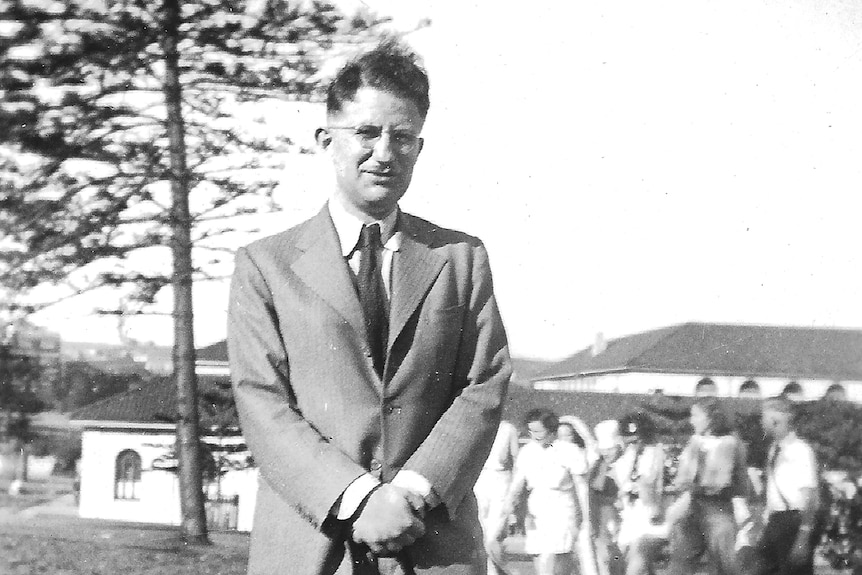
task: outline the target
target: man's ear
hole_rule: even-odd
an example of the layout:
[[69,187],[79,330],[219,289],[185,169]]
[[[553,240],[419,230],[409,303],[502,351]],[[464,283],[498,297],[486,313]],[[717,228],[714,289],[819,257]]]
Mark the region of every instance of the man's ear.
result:
[[424,138],[418,138],[418,148],[416,154],[419,155],[424,147]]
[[327,149],[330,144],[332,139],[331,135],[327,129],[320,127],[315,132],[315,139],[318,145],[323,149]]

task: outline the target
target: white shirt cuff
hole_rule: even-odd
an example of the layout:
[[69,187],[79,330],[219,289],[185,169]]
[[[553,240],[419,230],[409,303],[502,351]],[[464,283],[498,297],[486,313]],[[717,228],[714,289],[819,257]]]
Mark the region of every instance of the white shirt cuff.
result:
[[434,492],[431,483],[423,476],[415,471],[405,470],[400,470],[392,480],[393,485],[407,489],[416,493],[423,497],[427,506],[431,508],[435,507],[440,504],[439,496]]
[[380,483],[378,479],[369,474],[365,474],[352,481],[342,494],[336,514],[337,520],[345,520],[351,518],[362,503],[372,490],[376,488]]

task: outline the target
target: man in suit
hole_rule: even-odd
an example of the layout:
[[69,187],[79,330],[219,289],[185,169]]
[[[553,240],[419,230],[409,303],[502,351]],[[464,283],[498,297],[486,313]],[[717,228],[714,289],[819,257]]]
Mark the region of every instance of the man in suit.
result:
[[318,144],[332,160],[336,184],[325,207],[307,222],[238,250],[230,297],[228,341],[235,396],[242,429],[259,468],[260,478],[249,564],[249,574],[483,573],[485,557],[472,487],[491,448],[511,372],[506,337],[494,297],[487,255],[481,241],[468,235],[439,227],[401,211],[397,203],[406,191],[424,142],[420,136],[429,105],[427,77],[410,52],[389,41],[348,64],[338,73],[327,92],[327,125],[315,132]]

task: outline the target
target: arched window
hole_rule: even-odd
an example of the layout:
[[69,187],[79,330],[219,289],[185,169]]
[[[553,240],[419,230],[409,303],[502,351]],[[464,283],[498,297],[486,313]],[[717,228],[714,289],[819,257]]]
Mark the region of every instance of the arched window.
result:
[[847,401],[847,394],[846,389],[840,383],[831,384],[824,395],[824,399],[831,401]]
[[803,391],[802,387],[799,383],[795,381],[790,381],[784,388],[781,394],[784,397],[792,401],[797,401],[803,399]]
[[761,395],[761,391],[759,385],[753,380],[749,379],[742,383],[739,390],[739,396],[744,397],[759,398]]
[[115,468],[115,499],[139,499],[139,486],[141,478],[141,458],[134,450],[124,450],[117,456]]
[[696,385],[694,395],[697,397],[714,396],[718,396],[718,391],[717,386],[714,381],[707,377],[703,377]]

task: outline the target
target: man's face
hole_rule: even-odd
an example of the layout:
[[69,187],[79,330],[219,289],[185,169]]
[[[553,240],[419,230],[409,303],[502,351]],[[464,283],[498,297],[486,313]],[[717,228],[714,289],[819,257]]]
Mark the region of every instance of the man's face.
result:
[[357,91],[354,99],[344,103],[342,110],[328,117],[328,127],[318,131],[318,143],[327,150],[334,166],[337,196],[347,209],[363,219],[382,219],[392,211],[410,184],[415,163],[422,148],[422,139],[417,139],[425,121],[414,102],[374,88],[364,87]]
[[790,430],[790,415],[781,411],[770,409],[765,409],[762,414],[762,426],[765,433],[773,439],[780,440],[786,436]]

